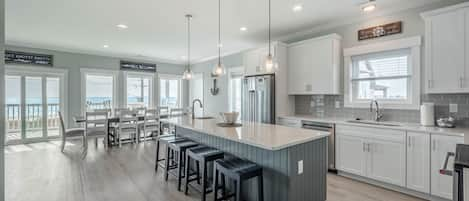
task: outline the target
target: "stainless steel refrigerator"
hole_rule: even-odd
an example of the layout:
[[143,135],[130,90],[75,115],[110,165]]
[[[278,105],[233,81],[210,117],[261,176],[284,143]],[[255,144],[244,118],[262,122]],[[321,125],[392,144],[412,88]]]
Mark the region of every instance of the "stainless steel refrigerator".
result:
[[251,121],[265,123],[275,124],[275,75],[265,75],[247,76],[243,79],[242,96],[242,119],[245,121]]

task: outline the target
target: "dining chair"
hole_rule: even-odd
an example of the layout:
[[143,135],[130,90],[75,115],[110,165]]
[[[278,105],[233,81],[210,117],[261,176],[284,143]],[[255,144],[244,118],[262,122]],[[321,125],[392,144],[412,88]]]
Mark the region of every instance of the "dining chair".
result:
[[108,115],[109,118],[111,115],[112,110],[108,108],[106,109],[94,109],[93,112],[106,112]]
[[142,131],[143,131],[143,135],[144,141],[146,141],[148,137],[147,134],[150,133],[150,137],[154,137],[153,136],[152,134],[156,132],[156,136],[158,136],[160,131],[160,121],[158,109],[147,109],[143,117],[144,119],[142,124],[139,124],[139,130]]
[[86,156],[88,148],[88,139],[93,138],[95,139],[95,144],[97,148],[98,144],[98,138],[104,138],[104,147],[107,148],[108,143],[108,112],[104,111],[99,111],[101,112],[86,112],[85,125],[85,147],[84,156]]
[[[167,106],[158,106],[160,120],[164,118],[168,118],[169,116],[169,107]],[[170,125],[161,123],[161,125],[160,132],[164,134],[164,133],[168,133],[169,131],[169,126]]]
[[131,142],[134,138],[138,144],[139,141],[138,136],[138,123],[137,121],[138,119],[136,115],[135,111],[131,110],[122,110],[124,111],[120,111],[119,118],[117,137],[119,141],[119,145],[121,148],[122,144],[122,136],[124,135],[128,135],[131,140]]
[[113,115],[117,117],[120,115],[121,111],[127,111],[130,109],[126,108],[115,108],[114,111]]
[[72,128],[66,129],[65,126],[62,114],[60,111],[58,112],[60,123],[60,128],[62,132],[61,139],[62,139],[61,148],[61,152],[64,152],[64,150],[67,138],[68,139],[76,139],[80,138],[82,139],[83,147],[84,148],[86,142],[85,133],[85,129],[83,128]]
[[160,117],[165,115],[169,115],[169,107],[167,106],[159,106],[158,108]]
[[145,107],[137,107],[132,109],[136,112],[137,115],[145,115],[145,111],[148,109]]

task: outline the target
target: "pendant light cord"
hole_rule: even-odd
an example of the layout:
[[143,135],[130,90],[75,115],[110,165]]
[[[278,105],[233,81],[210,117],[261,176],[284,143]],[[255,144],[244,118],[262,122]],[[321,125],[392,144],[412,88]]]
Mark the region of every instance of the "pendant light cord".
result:
[[220,67],[221,65],[220,66],[221,63],[221,0],[218,0],[218,63]]
[[193,16],[189,15],[186,15],[188,20],[187,26],[188,32],[187,40],[188,42],[188,47],[187,51],[188,55],[188,65],[187,67],[190,72],[191,58],[190,52],[191,44],[191,37],[190,39],[191,32],[191,28],[190,24],[191,18]]
[[268,0],[269,5],[268,6],[269,12],[268,10],[269,23],[268,21],[269,27],[268,33],[269,45],[268,49],[269,51],[269,55],[271,55],[271,0]]

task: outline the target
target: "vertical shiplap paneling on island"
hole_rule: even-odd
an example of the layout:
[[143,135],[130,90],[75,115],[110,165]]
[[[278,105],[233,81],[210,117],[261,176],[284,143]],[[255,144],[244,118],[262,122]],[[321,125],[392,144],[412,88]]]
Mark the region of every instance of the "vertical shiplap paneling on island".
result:
[[[199,143],[219,149],[228,154],[243,158],[259,164],[263,167],[264,175],[264,192],[265,200],[274,201],[326,201],[326,195],[327,154],[327,138],[323,138],[297,145],[274,151],[260,148],[238,142],[232,141],[180,127],[176,127],[176,134],[190,139]],[[257,201],[257,181],[254,179],[247,182],[242,185],[244,199],[251,201]],[[298,175],[298,161],[303,160],[303,173]]]

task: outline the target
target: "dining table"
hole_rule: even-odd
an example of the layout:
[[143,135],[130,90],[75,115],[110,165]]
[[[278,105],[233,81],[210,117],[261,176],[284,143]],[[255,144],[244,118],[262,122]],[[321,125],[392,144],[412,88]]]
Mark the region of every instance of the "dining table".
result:
[[[112,124],[114,123],[118,123],[120,120],[119,116],[117,115],[112,115],[108,117],[108,131],[110,130]],[[81,124],[86,122],[86,117],[82,115],[73,116],[74,123]],[[109,146],[112,146],[116,143],[112,143],[111,138],[115,139],[114,133],[108,132],[108,138],[108,142],[107,142]],[[144,116],[143,114],[139,114],[137,115],[136,116],[138,121],[142,121],[144,120]],[[160,119],[164,119],[169,117],[169,114],[160,114]],[[160,122],[160,132],[163,132],[163,127],[161,126],[162,122]],[[131,140],[129,139],[125,139],[124,141],[127,140]]]

